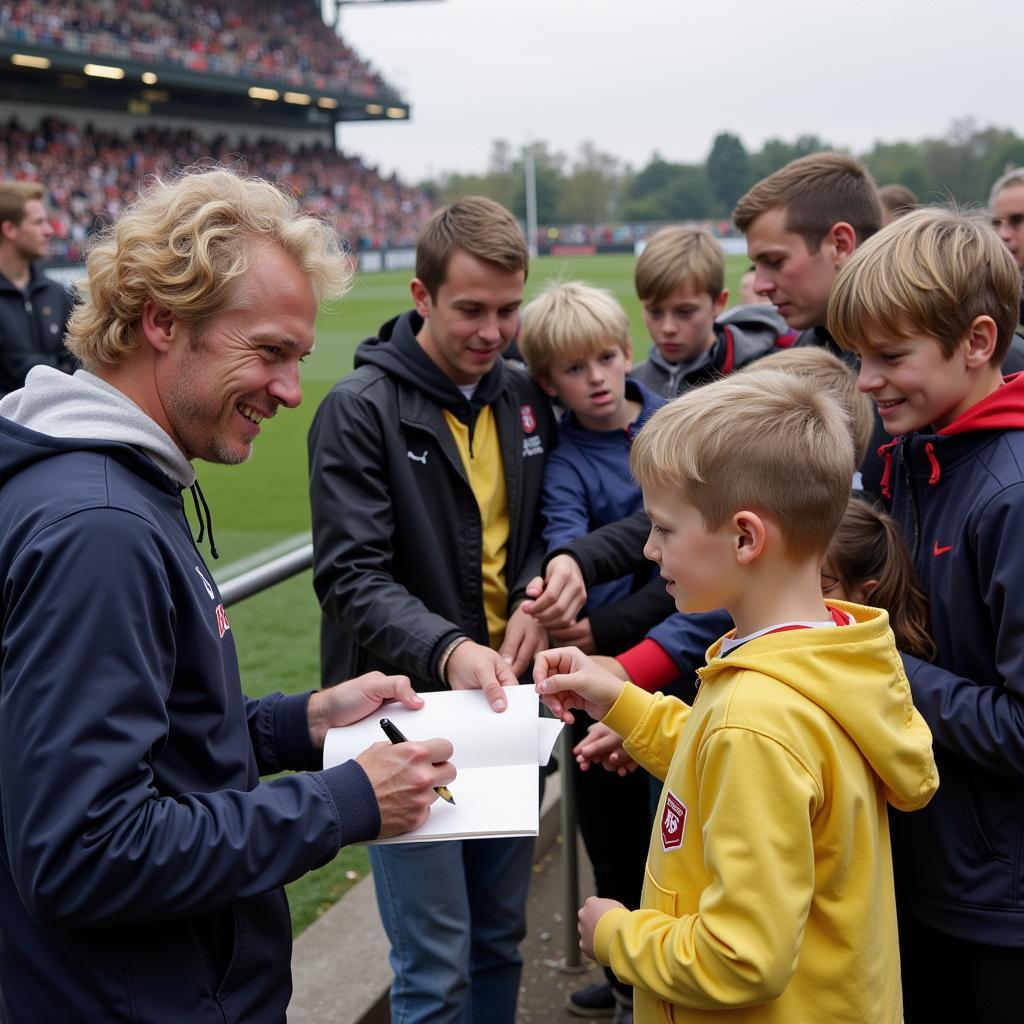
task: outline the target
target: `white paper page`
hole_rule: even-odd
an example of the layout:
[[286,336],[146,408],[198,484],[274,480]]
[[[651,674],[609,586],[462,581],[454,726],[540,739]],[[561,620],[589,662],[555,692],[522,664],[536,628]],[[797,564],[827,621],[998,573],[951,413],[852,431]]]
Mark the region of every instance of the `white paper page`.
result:
[[433,804],[427,821],[417,829],[394,838],[373,841],[373,845],[406,842],[438,841],[442,839],[453,839],[525,835],[536,835],[539,827],[539,789],[537,764],[463,769],[450,788],[456,802],[454,806],[439,798]]
[[452,762],[460,771],[469,768],[507,764],[538,764],[538,746],[539,700],[535,690],[528,686],[506,687],[508,706],[503,713],[495,713],[481,690],[424,692],[424,708],[412,710],[395,703],[386,704],[365,719],[346,727],[328,731],[324,749],[324,767],[330,767],[344,762],[385,738],[378,722],[383,718],[390,718],[409,741],[442,737],[452,742],[454,749]]
[[328,732],[324,749],[324,768],[340,764],[385,738],[378,721],[389,717],[409,740],[442,736],[452,741],[458,775],[450,787],[454,806],[439,798],[432,804],[429,818],[418,830],[376,843],[415,842],[493,836],[537,835],[539,820],[538,765],[546,765],[562,724],[556,720],[539,718],[539,698],[531,686],[506,688],[509,705],[505,713],[495,714],[481,691],[443,691],[423,694],[425,706],[416,712],[395,704],[386,705],[361,722]]
[[550,759],[556,741],[563,727],[563,723],[556,719],[540,717],[538,721],[538,764],[542,766],[546,765]]

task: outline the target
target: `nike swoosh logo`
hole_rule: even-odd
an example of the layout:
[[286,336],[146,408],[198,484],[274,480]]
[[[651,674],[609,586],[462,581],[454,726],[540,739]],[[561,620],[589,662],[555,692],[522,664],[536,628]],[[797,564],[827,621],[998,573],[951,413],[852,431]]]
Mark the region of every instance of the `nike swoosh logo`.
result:
[[933,555],[937,557],[952,550],[952,546],[941,546],[935,540],[933,550]]

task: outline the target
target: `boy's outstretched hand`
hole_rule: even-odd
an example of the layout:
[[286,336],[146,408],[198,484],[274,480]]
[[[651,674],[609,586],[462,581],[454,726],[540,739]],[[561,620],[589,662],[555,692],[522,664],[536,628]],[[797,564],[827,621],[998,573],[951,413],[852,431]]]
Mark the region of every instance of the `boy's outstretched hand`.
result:
[[617,908],[625,909],[622,903],[614,900],[592,896],[586,902],[580,909],[578,913],[578,927],[581,951],[590,959],[595,959],[594,946],[594,936],[599,919],[608,911]]
[[595,719],[603,719],[621,692],[626,683],[599,666],[575,647],[549,649],[538,654],[535,661],[533,677],[542,701],[556,717],[567,723],[573,723],[572,709],[579,708]]

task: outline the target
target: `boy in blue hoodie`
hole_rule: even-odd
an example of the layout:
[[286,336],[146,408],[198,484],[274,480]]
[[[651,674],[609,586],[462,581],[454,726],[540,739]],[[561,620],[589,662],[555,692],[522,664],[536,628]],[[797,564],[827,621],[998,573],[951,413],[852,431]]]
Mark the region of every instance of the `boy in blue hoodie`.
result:
[[[519,347],[530,373],[549,396],[557,400],[565,410],[559,424],[559,439],[545,466],[541,505],[545,521],[544,538],[549,549],[566,544],[600,526],[632,514],[642,509],[641,492],[629,472],[628,457],[631,440],[652,412],[666,401],[628,375],[633,363],[627,315],[609,291],[578,282],[552,284],[523,309]],[[631,575],[592,588],[587,608],[608,606],[628,596],[635,582]],[[583,618],[560,639],[593,651],[600,647]]]
[[[558,400],[565,410],[559,426],[559,440],[545,464],[541,501],[545,523],[544,538],[549,550],[642,509],[642,495],[628,468],[629,449],[636,432],[665,400],[628,375],[632,358],[628,317],[610,292],[583,283],[569,282],[552,285],[523,309],[519,347],[530,372],[548,395]],[[642,773],[621,777],[598,770],[576,774],[579,825],[594,869],[597,891],[630,906],[638,906],[650,824],[646,776]],[[631,575],[593,587],[579,620],[554,637],[593,652],[618,653],[602,646],[601,612],[615,616],[618,604],[651,578],[648,570],[639,579]],[[632,990],[618,983],[608,968],[608,984],[592,986],[569,996],[569,1010],[580,1014],[613,1007],[613,987],[620,1005],[627,1006]],[[574,742],[582,740],[590,723],[579,719],[573,726]],[[591,612],[598,611],[597,626],[592,629]]]
[[934,802],[921,814],[893,819],[893,837],[907,1023],[941,1020],[992,1022],[1020,1020],[1019,980],[1024,970],[1024,873],[1021,869],[1021,838],[1024,825],[1024,605],[1019,590],[1024,573],[1024,373],[1003,378],[1000,369],[1017,321],[1020,278],[1012,256],[985,222],[948,211],[929,209],[906,215],[859,248],[837,279],[829,304],[828,327],[838,342],[861,357],[859,385],[875,402],[886,430],[896,438],[883,451],[887,463],[882,486],[892,497],[892,513],[903,528],[930,605],[931,626],[937,650],[934,665],[904,656],[916,706],[931,727],[942,785]]

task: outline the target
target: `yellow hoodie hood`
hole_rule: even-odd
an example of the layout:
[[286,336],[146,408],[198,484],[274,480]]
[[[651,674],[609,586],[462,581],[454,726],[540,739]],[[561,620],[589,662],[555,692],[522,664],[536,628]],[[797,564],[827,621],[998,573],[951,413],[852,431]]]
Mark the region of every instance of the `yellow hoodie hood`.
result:
[[[915,810],[925,805],[936,790],[937,780],[930,730],[913,706],[910,687],[895,646],[887,611],[838,601],[827,602],[848,614],[856,621],[837,629],[791,630],[763,635],[730,652],[727,657],[719,658],[720,639],[707,652],[708,665],[698,671],[703,684],[722,672],[745,668],[772,677],[801,693],[829,714],[857,746],[883,784],[887,800],[901,810]],[[850,664],[857,664],[857,673],[850,673]]]

